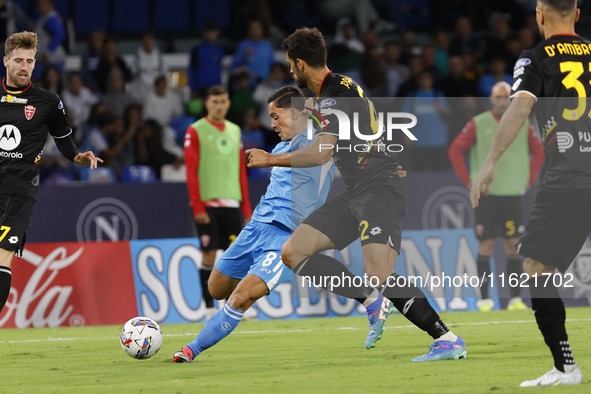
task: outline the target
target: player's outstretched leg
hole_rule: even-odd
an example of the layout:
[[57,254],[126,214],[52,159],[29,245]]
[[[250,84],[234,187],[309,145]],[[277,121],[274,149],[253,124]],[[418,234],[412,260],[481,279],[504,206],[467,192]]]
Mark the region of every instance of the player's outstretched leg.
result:
[[[325,289],[335,294],[356,300],[366,307],[370,324],[370,332],[365,342],[365,348],[374,347],[377,340],[381,338],[386,320],[394,310],[389,301],[384,299],[377,289],[365,284],[361,286],[353,286],[360,278],[351,273],[344,264],[334,258],[318,253],[336,247],[326,234],[307,224],[301,224],[293,235],[286,241],[282,248],[282,261],[298,275],[309,278],[314,285]],[[326,282],[326,278],[339,278],[338,283]],[[292,249],[292,244],[297,244],[297,248]]]
[[380,289],[382,294],[391,300],[396,309],[419,328],[426,332],[434,339],[434,343],[426,354],[415,358],[411,361],[429,361],[466,358],[467,353],[466,346],[461,337],[457,336],[451,331],[448,328],[431,306],[422,291],[403,277],[401,277],[397,274],[393,274],[388,281],[385,282]]
[[172,361],[178,363],[191,362],[203,351],[213,346],[230,334],[236,328],[245,312],[232,308],[227,301],[222,309],[218,310],[206,323],[204,327],[198,335],[195,340],[190,343],[174,354]]
[[[303,260],[294,270],[295,273],[304,277],[312,278],[311,282],[335,294],[349,298],[354,299],[363,304],[366,308],[370,325],[370,331],[364,345],[368,349],[374,347],[377,340],[381,339],[387,319],[395,310],[391,302],[380,294],[378,290],[366,285],[360,287],[350,285],[356,282],[355,278],[359,279],[340,262],[334,258],[321,254],[316,254]],[[321,278],[346,278],[351,279],[339,281],[339,285],[324,282]]]
[[205,350],[213,346],[226,337],[233,331],[240,322],[244,315],[245,311],[251,307],[258,299],[266,295],[269,291],[267,284],[259,277],[249,273],[238,285],[232,293],[222,309],[218,310],[206,323],[204,327],[195,340],[188,344],[181,350],[175,353],[172,360],[174,362],[180,363],[193,361],[197,356]]

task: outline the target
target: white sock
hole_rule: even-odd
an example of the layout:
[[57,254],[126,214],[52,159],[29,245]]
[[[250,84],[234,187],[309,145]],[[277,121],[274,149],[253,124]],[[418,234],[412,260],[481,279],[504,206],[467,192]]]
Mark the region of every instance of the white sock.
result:
[[379,298],[380,294],[378,290],[376,289],[375,288],[367,299],[363,302],[363,306],[366,307],[370,305],[370,304],[374,302]]
[[573,372],[576,369],[577,365],[578,364],[563,364],[564,371],[568,374]]
[[451,331],[448,331],[447,333],[443,335],[436,339],[435,338],[435,342],[440,341],[448,341],[453,342],[457,341],[458,337]]

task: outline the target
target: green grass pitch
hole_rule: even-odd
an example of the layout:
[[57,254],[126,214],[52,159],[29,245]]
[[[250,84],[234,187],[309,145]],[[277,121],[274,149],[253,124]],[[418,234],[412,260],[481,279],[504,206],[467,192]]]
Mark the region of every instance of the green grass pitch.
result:
[[0,392],[53,392],[57,393],[134,392],[175,393],[217,392],[234,393],[298,392],[347,393],[376,392],[444,393],[527,392],[591,392],[591,308],[569,308],[567,312],[567,327],[575,360],[580,364],[586,380],[583,385],[540,388],[518,388],[520,381],[536,378],[552,368],[552,358],[537,328],[531,311],[517,312],[502,311],[486,313],[443,313],[442,317],[454,332],[462,336],[468,345],[468,356],[466,360],[413,363],[412,358],[426,352],[431,342],[430,338],[398,314],[390,318],[383,338],[374,349],[366,350],[363,346],[368,327],[366,318],[334,318],[263,322],[247,321],[240,324],[236,331],[215,347],[203,353],[195,363],[173,364],[170,360],[172,355],[198,333],[203,324],[163,325],[164,343],[158,354],[147,360],[135,360],[127,356],[119,345],[120,326],[14,330],[0,329]]

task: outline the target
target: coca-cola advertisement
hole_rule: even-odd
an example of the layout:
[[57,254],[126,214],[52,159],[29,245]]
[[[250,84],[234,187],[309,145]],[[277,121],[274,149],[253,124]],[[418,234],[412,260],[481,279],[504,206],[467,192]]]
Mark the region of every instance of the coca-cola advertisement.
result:
[[0,327],[13,328],[71,326],[119,324],[136,315],[137,311],[133,276],[128,242],[95,242],[73,243],[50,243],[28,244],[21,258],[14,258],[12,265],[12,285],[7,303],[0,317]]

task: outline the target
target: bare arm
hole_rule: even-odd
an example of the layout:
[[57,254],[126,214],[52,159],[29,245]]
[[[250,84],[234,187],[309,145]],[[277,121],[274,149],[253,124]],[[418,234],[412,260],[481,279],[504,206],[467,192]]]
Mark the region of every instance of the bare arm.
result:
[[515,139],[524,123],[527,119],[536,100],[530,95],[526,93],[519,93],[512,101],[509,107],[501,119],[499,126],[494,138],[493,143],[485,162],[471,188],[471,200],[473,207],[477,207],[481,189],[484,185],[484,195],[488,195],[489,189],[494,177],[494,166],[501,156]]
[[271,154],[259,149],[250,149],[246,151],[248,163],[248,167],[271,167],[275,166],[288,167],[310,167],[322,165],[329,161],[332,156],[333,147],[337,141],[337,137],[329,134],[323,134],[315,138],[312,144],[306,147],[297,150],[293,152],[277,154]]

